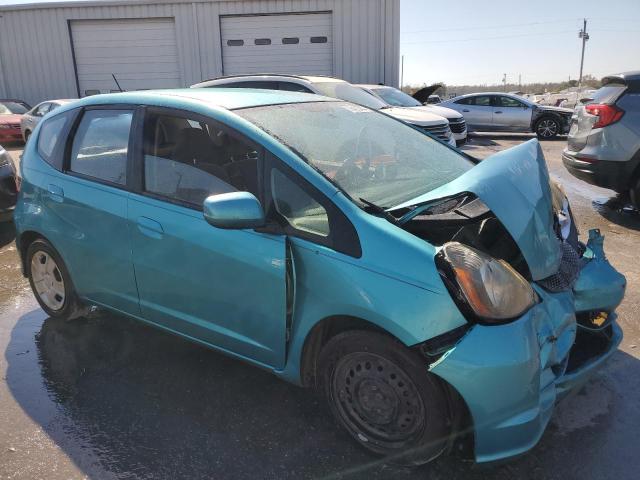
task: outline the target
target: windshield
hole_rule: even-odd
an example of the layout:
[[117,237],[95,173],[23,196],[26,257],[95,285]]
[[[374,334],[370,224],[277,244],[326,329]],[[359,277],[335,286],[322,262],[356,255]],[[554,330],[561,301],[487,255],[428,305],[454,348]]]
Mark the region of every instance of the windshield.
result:
[[473,167],[472,163],[462,155],[415,129],[387,116],[356,105],[343,102],[312,102],[258,107],[236,110],[237,114],[245,118],[276,138],[296,152],[307,162],[344,190],[354,200],[364,199],[384,208],[391,208],[419,196],[451,181]]
[[23,114],[28,111],[28,106],[22,103],[9,101],[0,102],[0,115]]
[[386,104],[372,95],[357,87],[345,82],[319,82],[312,84],[322,95],[343,100],[365,106],[372,109],[378,110],[386,107]]
[[403,107],[411,107],[422,106],[422,104],[409,95],[397,89],[390,87],[373,88],[372,91],[383,99],[387,103],[394,106]]

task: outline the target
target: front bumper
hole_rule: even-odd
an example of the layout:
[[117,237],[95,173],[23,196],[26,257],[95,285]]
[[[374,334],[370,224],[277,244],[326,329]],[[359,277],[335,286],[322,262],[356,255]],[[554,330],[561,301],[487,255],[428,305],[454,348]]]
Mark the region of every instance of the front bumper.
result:
[[0,129],[0,143],[5,142],[21,142],[23,141],[21,129],[10,128],[8,129]]
[[[616,322],[613,310],[622,298],[626,284],[624,277],[613,269],[604,256],[601,236],[594,234],[593,256],[581,272],[575,287],[581,286],[582,290],[551,293],[534,284],[541,301],[518,320],[504,325],[491,326],[475,325],[457,344],[430,367],[430,371],[448,382],[464,399],[471,415],[474,431],[475,458],[477,462],[491,462],[518,455],[532,448],[540,439],[550,419],[555,402],[573,388],[584,383],[598,366],[615,352],[622,338],[622,332]],[[576,341],[577,332],[583,333],[583,327],[576,322],[576,307],[594,306],[611,312],[606,328],[606,344],[591,354],[585,355],[580,350],[582,344]],[[611,301],[612,288],[615,300]]]

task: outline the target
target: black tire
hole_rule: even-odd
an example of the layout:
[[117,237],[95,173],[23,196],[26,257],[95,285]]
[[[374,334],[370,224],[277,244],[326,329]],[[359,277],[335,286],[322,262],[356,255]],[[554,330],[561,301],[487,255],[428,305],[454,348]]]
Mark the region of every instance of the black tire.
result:
[[555,138],[559,134],[561,130],[561,126],[560,121],[556,118],[552,116],[544,116],[537,120],[534,127],[534,131],[539,139],[544,140],[549,140]]
[[629,190],[629,196],[631,203],[636,209],[640,209],[640,175],[638,175],[631,181],[631,186]]
[[438,378],[428,372],[425,362],[403,345],[389,337],[380,333],[364,331],[349,331],[336,335],[322,349],[319,360],[319,379],[330,408],[336,419],[351,435],[356,441],[369,450],[387,458],[389,462],[404,465],[421,465],[438,457],[446,448],[450,433],[451,425],[444,386]]
[[30,136],[31,136],[31,132],[28,130],[27,129],[24,133],[24,139],[25,145],[28,141]]
[[[78,298],[69,273],[62,259],[58,253],[49,242],[43,239],[36,239],[28,246],[25,259],[25,270],[35,297],[41,307],[50,317],[58,319],[71,320],[80,317],[85,313],[81,303]],[[45,254],[53,259],[55,263],[55,268],[52,274],[57,278],[61,278],[64,286],[64,295],[60,308],[52,308],[43,298],[36,287],[32,270],[32,263],[39,255],[43,258]]]

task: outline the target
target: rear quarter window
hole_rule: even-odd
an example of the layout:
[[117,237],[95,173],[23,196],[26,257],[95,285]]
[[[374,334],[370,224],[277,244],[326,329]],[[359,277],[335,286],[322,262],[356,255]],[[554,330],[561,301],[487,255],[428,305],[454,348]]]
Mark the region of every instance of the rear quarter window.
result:
[[75,115],[77,111],[68,111],[47,119],[42,122],[38,138],[37,150],[41,158],[58,170],[62,170],[62,155],[59,147],[65,142],[61,141],[66,134],[68,126]]
[[616,83],[612,83],[602,87],[595,92],[593,96],[593,103],[604,104],[610,104],[615,103],[627,88],[625,84]]

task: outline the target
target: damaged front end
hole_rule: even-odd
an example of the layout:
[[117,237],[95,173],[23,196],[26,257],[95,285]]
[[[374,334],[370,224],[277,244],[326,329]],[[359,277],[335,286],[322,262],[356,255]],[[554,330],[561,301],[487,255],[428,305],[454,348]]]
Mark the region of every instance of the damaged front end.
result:
[[[432,373],[441,377],[464,399],[473,423],[475,458],[478,462],[495,461],[525,452],[536,444],[548,423],[555,401],[582,382],[616,350],[622,338],[615,311],[624,295],[627,280],[608,263],[604,253],[603,238],[598,230],[591,230],[586,245],[580,242],[566,196],[558,186],[551,184],[543,155],[535,140],[489,158],[453,182],[412,204],[403,205],[391,212],[404,229],[440,248],[435,260],[444,283],[470,326],[447,344],[434,348],[430,341],[420,347]],[[458,257],[476,256],[480,259],[470,269],[483,270],[473,281],[456,264],[450,252],[464,252]],[[490,284],[503,277],[513,286],[506,291]]]

